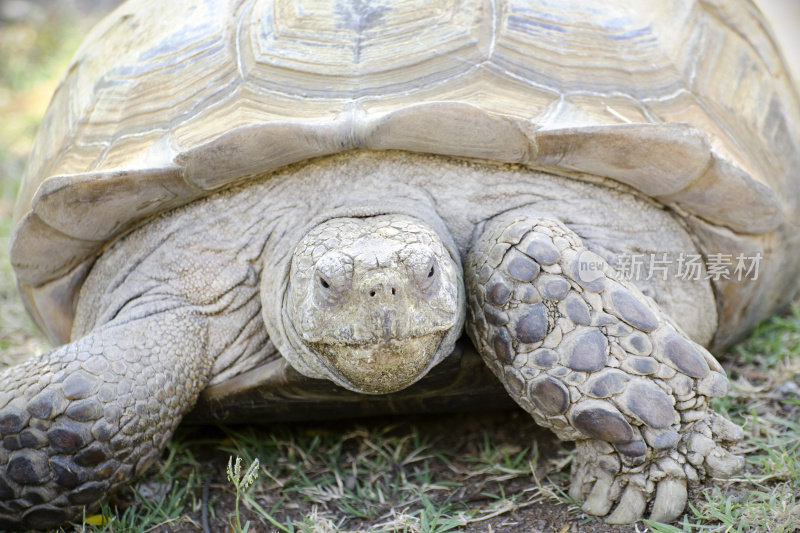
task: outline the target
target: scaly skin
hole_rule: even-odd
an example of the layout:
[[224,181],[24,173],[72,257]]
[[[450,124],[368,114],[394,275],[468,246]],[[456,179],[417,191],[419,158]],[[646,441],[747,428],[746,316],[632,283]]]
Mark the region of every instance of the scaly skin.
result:
[[560,439],[577,441],[570,496],[584,500],[584,512],[605,517],[609,523],[631,523],[644,515],[648,501],[652,501],[650,518],[669,523],[682,513],[687,501],[687,488],[706,478],[728,476],[742,468],[743,459],[730,453],[730,443],[742,438],[742,430],[710,409],[709,398],[725,395],[729,385],[720,365],[704,348],[688,339],[658,305],[628,282],[621,279],[603,259],[585,249],[579,237],[557,221],[510,214],[490,221],[471,249],[465,269],[470,315],[468,331],[484,358],[512,396],[540,424],[553,430]]
[[92,507],[110,491],[133,480],[157,458],[182,417],[194,404],[198,394],[206,384],[213,361],[206,351],[206,318],[179,309],[132,320],[116,319],[78,340],[2,372],[0,381],[0,530],[37,529],[53,527],[82,513],[84,506]]

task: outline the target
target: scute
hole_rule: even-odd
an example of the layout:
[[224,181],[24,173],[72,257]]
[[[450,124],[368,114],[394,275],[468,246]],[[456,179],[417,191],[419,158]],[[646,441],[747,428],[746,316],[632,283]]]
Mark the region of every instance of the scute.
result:
[[124,223],[142,219],[150,215],[185,203],[192,198],[201,196],[203,191],[192,187],[185,182],[178,167],[160,169],[125,170],[88,173],[76,176],[55,176],[43,182],[33,199],[33,212],[51,227],[58,228],[75,239],[104,242],[128,228]]
[[[90,34],[56,93],[31,156],[15,210],[16,229],[11,258],[28,308],[55,341],[63,341],[70,318],[62,303],[72,300],[82,281],[74,273],[84,271],[105,243],[148,217],[247,178],[308,158],[354,149],[396,149],[517,163],[580,179],[590,176],[614,179],[657,200],[684,217],[711,254],[720,235],[744,248],[780,249],[800,239],[785,228],[797,223],[800,167],[798,99],[759,13],[748,2],[616,0],[604,3],[573,0],[554,6],[545,0],[464,1],[384,0],[355,4],[314,0],[177,1],[166,18],[156,0],[135,0],[120,7]],[[722,279],[715,285],[722,298],[721,323],[729,332],[759,313],[748,294],[765,300],[787,283],[780,274],[767,288],[743,290]]]
[[704,219],[743,233],[764,233],[775,229],[783,220],[782,207],[775,191],[752,179],[749,174],[712,151],[709,138],[703,133],[687,124],[624,124],[555,130],[536,135],[540,149],[536,163],[598,176],[606,176],[631,186],[669,205],[675,205]]

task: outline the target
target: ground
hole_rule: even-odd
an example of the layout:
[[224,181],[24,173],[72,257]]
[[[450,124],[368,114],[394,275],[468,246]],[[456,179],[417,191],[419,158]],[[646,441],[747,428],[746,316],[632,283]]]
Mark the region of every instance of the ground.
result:
[[[731,394],[714,405],[744,427],[746,436],[740,450],[747,455],[747,468],[737,479],[716,483],[692,495],[690,507],[676,526],[640,523],[632,527],[611,527],[580,512],[579,504],[566,496],[571,449],[538,428],[520,411],[256,427],[181,427],[158,464],[138,484],[106,500],[101,511],[62,531],[202,532],[204,509],[208,515],[208,531],[303,531],[510,532],[719,531],[790,532],[800,528],[800,326],[800,310],[767,320],[753,335],[720,358],[733,383]],[[0,364],[12,364],[49,347],[25,313],[16,291],[7,255],[14,195],[39,121],[61,72],[90,24],[114,1],[78,0],[63,2],[13,0],[0,3],[0,278]],[[256,480],[248,479],[248,469],[257,458]],[[235,459],[242,458],[237,477]],[[226,473],[230,460],[232,479]]]

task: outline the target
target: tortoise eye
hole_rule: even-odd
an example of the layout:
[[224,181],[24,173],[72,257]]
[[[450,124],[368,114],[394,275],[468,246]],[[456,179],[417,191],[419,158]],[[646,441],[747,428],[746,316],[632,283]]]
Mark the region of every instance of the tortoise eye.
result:
[[436,267],[435,260],[436,259],[430,258],[428,264],[424,270],[418,274],[418,285],[424,293],[428,293],[434,290],[437,285]]
[[424,294],[429,295],[434,292],[439,283],[440,272],[436,254],[434,250],[429,246],[418,243],[406,247],[400,256],[400,260],[404,263],[408,270],[410,278],[415,284]]
[[339,290],[333,288],[332,283],[322,274],[318,273],[317,276],[318,283],[315,291],[317,303],[326,307],[331,307],[337,305],[342,296]]
[[320,305],[331,308],[339,304],[351,283],[353,270],[351,258],[335,250],[325,254],[317,263],[315,268],[314,277],[310,280],[313,284],[313,290],[315,301]]

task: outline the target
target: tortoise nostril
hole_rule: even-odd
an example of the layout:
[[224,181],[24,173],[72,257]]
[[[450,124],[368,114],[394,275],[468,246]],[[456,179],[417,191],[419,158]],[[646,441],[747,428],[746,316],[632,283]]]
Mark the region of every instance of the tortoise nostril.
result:
[[391,294],[394,295],[396,294],[396,289],[393,287],[391,290]]
[[370,297],[374,297],[376,295],[376,291],[375,290],[371,290],[369,293]]

